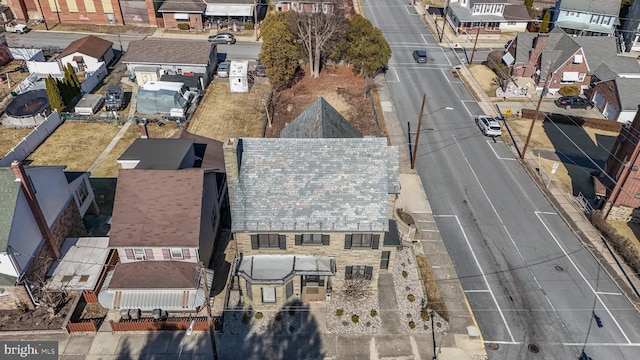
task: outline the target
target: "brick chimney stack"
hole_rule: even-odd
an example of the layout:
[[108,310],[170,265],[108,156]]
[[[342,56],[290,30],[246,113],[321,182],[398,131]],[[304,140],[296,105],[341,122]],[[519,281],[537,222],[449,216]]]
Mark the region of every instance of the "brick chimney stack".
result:
[[223,152],[226,172],[227,182],[227,186],[229,198],[230,202],[232,198],[233,183],[237,180],[239,176],[240,166],[242,154],[242,140],[239,138],[228,138],[223,145]]
[[147,128],[146,121],[142,121],[144,122],[138,122],[138,125],[140,129],[140,138],[144,139],[148,139],[149,138]]
[[30,179],[21,163],[17,161],[12,161],[11,168],[16,178],[16,181],[20,181],[22,189],[30,209],[36,221],[38,227],[46,243],[51,249],[55,257],[55,261],[61,257],[59,249],[54,245],[53,236],[44,216],[44,215],[36,197],[36,192]]

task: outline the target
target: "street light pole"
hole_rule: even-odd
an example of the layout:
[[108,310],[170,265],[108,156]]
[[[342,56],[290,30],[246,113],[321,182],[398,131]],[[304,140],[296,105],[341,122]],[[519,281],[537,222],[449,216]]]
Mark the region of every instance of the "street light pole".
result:
[[433,348],[434,353],[432,359],[433,360],[437,360],[437,353],[435,336],[434,319],[435,315],[435,311],[433,310],[430,311],[431,321],[432,338]]
[[538,119],[539,115],[539,111],[541,104],[543,98],[548,90],[548,85],[551,79],[552,67],[549,63],[549,69],[547,73],[545,83],[537,103],[536,110],[535,114],[530,126],[520,158],[524,159],[529,142],[533,132],[534,126]]
[[[422,120],[424,116],[428,116],[438,111],[443,110],[453,110],[453,107],[441,107],[423,116],[423,112],[426,99],[426,95],[424,93],[420,113],[416,133],[416,137],[415,142],[413,146],[413,154],[411,157],[411,148],[410,151],[410,155],[411,169],[414,169],[417,155],[417,152]],[[409,132],[409,138],[412,133]],[[409,130],[409,125],[407,129]]]
[[443,23],[442,30],[440,34],[439,40],[440,44],[442,41],[445,29],[446,23],[447,14],[449,5],[449,1],[447,1],[446,7],[445,7],[443,15]]

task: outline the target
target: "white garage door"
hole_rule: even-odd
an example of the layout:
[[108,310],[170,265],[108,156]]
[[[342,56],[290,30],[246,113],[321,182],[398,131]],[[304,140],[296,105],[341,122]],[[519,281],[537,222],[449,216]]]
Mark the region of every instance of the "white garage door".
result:
[[618,111],[615,107],[610,104],[607,104],[604,111],[603,110],[603,114],[607,119],[611,120],[613,120],[617,117]]
[[599,92],[596,92],[593,100],[597,108],[603,111],[605,100],[605,99],[603,94]]

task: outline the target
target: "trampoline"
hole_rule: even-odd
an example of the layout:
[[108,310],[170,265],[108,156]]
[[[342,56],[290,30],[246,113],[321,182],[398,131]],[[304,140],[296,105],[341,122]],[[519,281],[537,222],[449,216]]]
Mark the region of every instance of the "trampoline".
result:
[[45,110],[49,108],[50,104],[46,90],[38,89],[40,90],[33,90],[17,95],[8,106],[6,109],[6,114],[11,117],[17,119],[28,118],[41,113]]

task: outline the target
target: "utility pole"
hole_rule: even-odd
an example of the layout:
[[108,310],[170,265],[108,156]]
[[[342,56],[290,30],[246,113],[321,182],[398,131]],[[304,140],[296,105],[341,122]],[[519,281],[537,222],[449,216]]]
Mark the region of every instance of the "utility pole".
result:
[[46,18],[41,5],[40,0],[37,0],[38,6],[39,9],[42,16],[43,21],[46,30],[49,30],[48,25],[46,21]]
[[421,127],[422,120],[423,116],[424,107],[426,99],[426,94],[423,94],[422,103],[418,121],[418,124],[416,132],[416,137],[413,152],[413,156],[411,160],[411,169],[414,169],[416,157],[417,155],[418,144]]
[[410,157],[410,164],[413,164],[412,146],[411,139],[410,123],[409,121],[407,122],[408,136],[409,155]]
[[447,0],[447,3],[444,10],[443,17],[443,23],[442,30],[440,34],[439,41],[441,43],[443,38],[444,32],[445,31],[447,12],[448,14],[449,1]]
[[543,97],[544,97],[547,91],[548,85],[551,79],[552,68],[550,63],[549,65],[549,69],[547,73],[545,83],[537,103],[536,110],[535,114],[530,126],[528,133],[520,158],[524,159],[529,142],[533,132],[534,126],[537,121],[539,117],[539,111]]
[[470,66],[473,62],[473,60],[476,49],[477,44],[479,36],[480,29],[478,26],[476,33],[476,35],[472,52],[470,61],[469,62]]
[[258,0],[254,0],[254,25],[255,41],[258,41],[259,38],[258,33],[258,23],[257,19],[258,17],[257,13],[258,9],[257,4],[258,4]]

